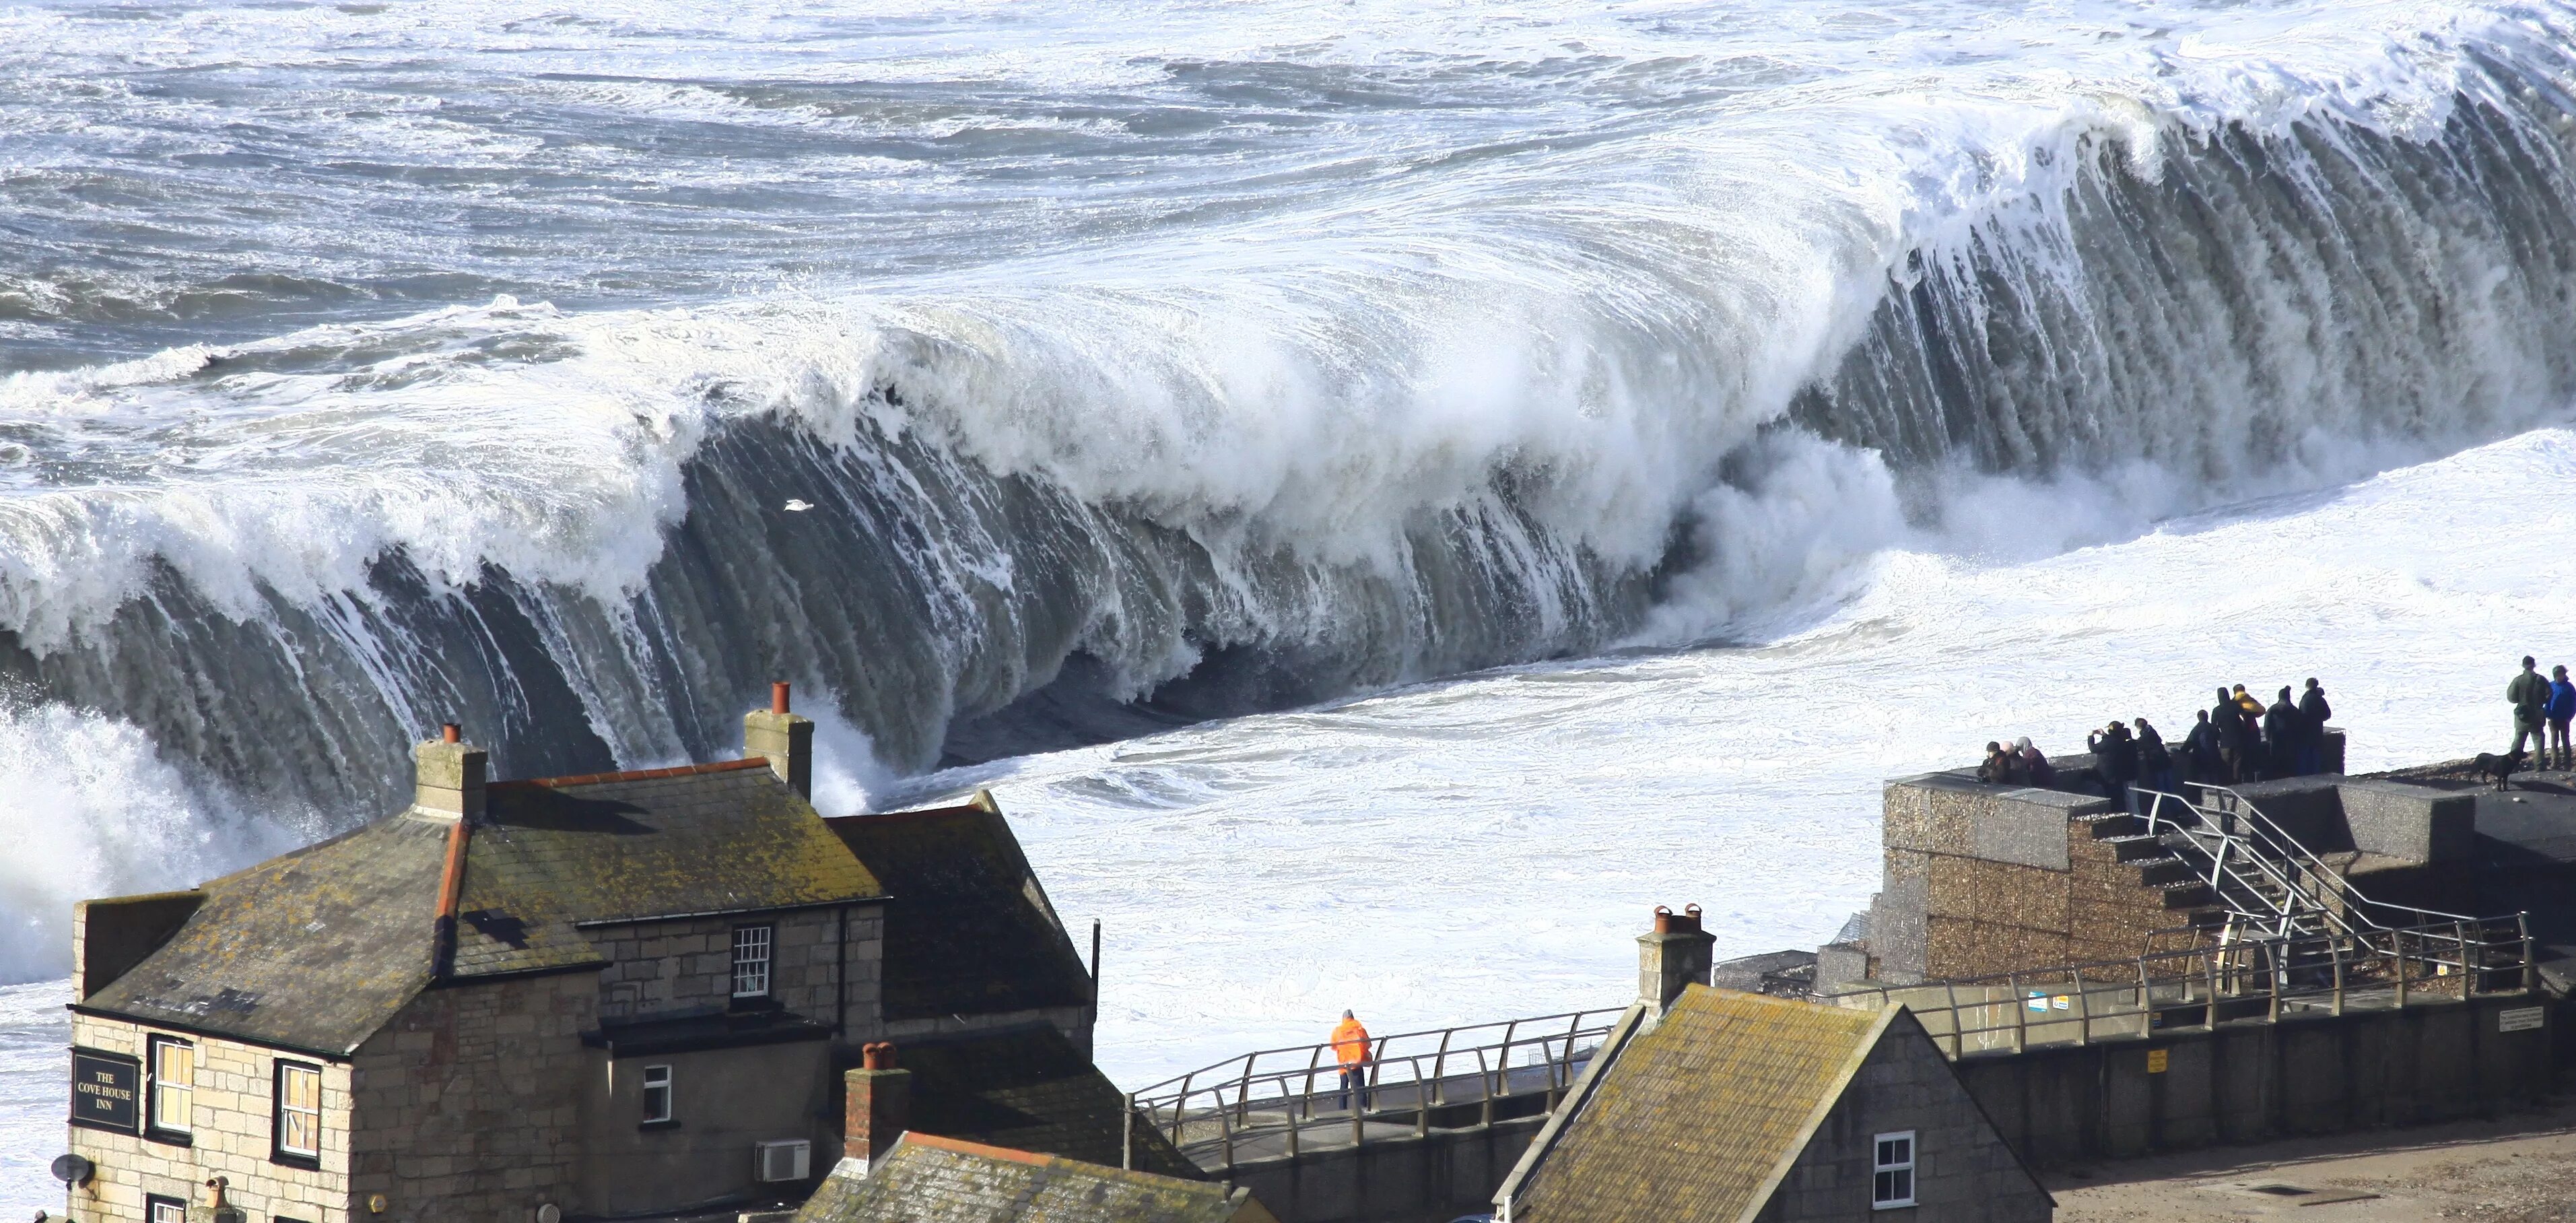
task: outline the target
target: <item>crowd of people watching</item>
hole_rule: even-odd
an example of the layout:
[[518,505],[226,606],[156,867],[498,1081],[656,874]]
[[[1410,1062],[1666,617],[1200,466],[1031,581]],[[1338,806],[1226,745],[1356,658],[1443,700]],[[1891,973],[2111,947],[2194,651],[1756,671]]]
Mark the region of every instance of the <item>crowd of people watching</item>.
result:
[[2319,681],[2310,677],[2294,701],[2292,688],[2284,686],[2268,707],[2241,685],[2218,689],[2214,707],[2197,713],[2197,722],[2179,745],[2170,745],[2148,719],[2140,716],[2125,724],[2116,720],[2087,737],[2095,766],[2082,775],[2065,780],[2026,735],[2008,747],[1990,741],[1976,777],[1984,782],[2097,792],[2139,809],[2141,791],[2178,793],[2181,782],[2223,784],[2309,775],[2322,772],[2326,722],[2332,711]]

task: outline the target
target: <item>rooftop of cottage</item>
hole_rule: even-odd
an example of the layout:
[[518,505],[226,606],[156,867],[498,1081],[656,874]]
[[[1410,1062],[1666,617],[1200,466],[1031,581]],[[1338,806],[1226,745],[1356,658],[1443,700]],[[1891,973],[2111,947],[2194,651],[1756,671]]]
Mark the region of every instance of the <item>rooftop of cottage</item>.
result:
[[796,1215],[797,1223],[987,1223],[999,1219],[1043,1223],[1276,1223],[1276,1219],[1241,1189],[941,1137],[916,1131],[907,1134],[862,1177],[836,1169]]
[[[884,899],[883,887],[763,758],[685,767],[493,783],[466,840],[452,976],[468,980],[597,968],[603,964],[578,927],[596,923],[748,912]],[[433,980],[435,920],[450,835],[457,822],[413,808],[201,885],[202,902],[166,943],[76,1005],[80,1010],[331,1056],[349,1055]]]

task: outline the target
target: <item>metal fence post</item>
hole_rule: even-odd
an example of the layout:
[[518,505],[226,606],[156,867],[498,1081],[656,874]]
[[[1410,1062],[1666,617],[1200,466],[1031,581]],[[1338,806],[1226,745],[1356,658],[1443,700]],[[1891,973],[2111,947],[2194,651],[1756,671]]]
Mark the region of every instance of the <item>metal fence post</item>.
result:
[[2014,1013],[2016,1017],[2013,1050],[2016,1054],[2026,1051],[2028,1002],[2024,995],[2016,974],[2007,973],[2008,990],[2013,994]]
[[2391,931],[2391,947],[2394,958],[2395,978],[2394,1006],[2401,1009],[2408,1004],[2408,957],[2404,945],[2405,931]]
[[2219,1020],[2218,967],[2218,953],[2213,950],[2204,958],[2205,972],[2205,1026],[2214,1032]]
[[1131,1093],[1124,1093],[1123,1097],[1125,1109],[1122,1121],[1122,1156],[1121,1169],[1133,1170],[1135,1103],[1135,1095]]
[[2346,994],[2345,968],[2340,939],[2329,939],[2329,950],[2332,961],[2332,992],[2330,1014],[2339,1017],[2344,1014]]
[[2534,943],[2530,930],[2527,911],[2517,914],[2516,918],[2520,936],[2522,964],[2522,987],[2525,994],[2538,991],[2537,970]]

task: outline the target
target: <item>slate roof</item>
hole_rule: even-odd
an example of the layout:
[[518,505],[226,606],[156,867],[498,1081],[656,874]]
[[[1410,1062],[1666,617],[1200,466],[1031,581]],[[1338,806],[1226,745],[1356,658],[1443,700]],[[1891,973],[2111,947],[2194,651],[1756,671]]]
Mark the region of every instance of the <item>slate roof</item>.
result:
[[335,1056],[351,1052],[430,982],[432,925],[449,824],[396,816],[204,884],[206,900],[167,943],[78,1004],[82,1007],[185,1030],[229,1035],[268,1045]]
[[[883,898],[883,888],[762,759],[672,769],[491,784],[484,818],[471,829],[453,973],[461,979],[603,966],[575,923],[766,909]],[[81,1009],[331,1056],[350,1054],[431,982],[434,921],[450,823],[405,812],[205,884],[206,901],[163,946],[78,1004]]]
[[487,818],[474,830],[462,897],[456,969],[459,976],[544,969],[589,959],[590,949],[573,924],[781,908],[884,897],[884,889],[767,765],[759,758],[674,769],[497,783],[487,787]]
[[1276,1218],[1242,1190],[917,1133],[908,1133],[862,1178],[837,1167],[796,1214],[796,1223],[1230,1223],[1276,1223]]
[[1092,999],[1089,971],[1042,889],[1002,814],[983,795],[975,803],[935,809],[829,819],[825,823],[894,896],[886,911],[882,997],[886,1017],[895,1020],[1085,1005]]
[[[1122,1162],[1124,1096],[1056,1027],[1038,1022],[1002,1030],[904,1043],[898,1049],[899,1064],[912,1073],[911,1127],[925,1132],[1115,1166]],[[1140,1125],[1134,1130],[1135,1168],[1195,1181],[1202,1173],[1152,1126]]]
[[1514,1219],[1558,1223],[1613,1223],[1641,1219],[1738,1220],[1761,1203],[1901,1010],[1866,1011],[1783,999],[1690,985],[1653,1029],[1632,1037],[1600,1073],[1588,1097],[1559,1123],[1552,1140],[1543,1132],[1536,1164],[1505,1183]]

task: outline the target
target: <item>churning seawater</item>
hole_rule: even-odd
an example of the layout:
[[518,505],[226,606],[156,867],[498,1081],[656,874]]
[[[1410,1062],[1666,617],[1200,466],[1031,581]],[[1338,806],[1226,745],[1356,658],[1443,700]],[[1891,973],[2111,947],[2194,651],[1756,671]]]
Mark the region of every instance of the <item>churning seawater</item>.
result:
[[1346,1004],[1383,1029],[1619,1000],[1627,937],[1653,902],[1708,904],[1730,952],[1817,941],[1868,898],[1879,775],[1955,761],[2007,730],[2063,747],[2113,713],[2179,716],[2209,683],[2325,677],[2363,764],[2455,751],[2484,735],[2495,660],[2537,648],[2575,472],[2576,10],[2553,4],[1406,3],[1138,4],[491,3],[0,6],[0,839],[0,1058],[0,1203],[46,1205],[71,901],[185,884],[388,809],[419,733],[456,718],[516,776],[725,756],[769,679],[796,680],[832,755],[819,797],[837,810],[994,782],[1066,915],[1110,922],[1103,1062],[1132,1084],[1255,1045],[1309,1039]]

